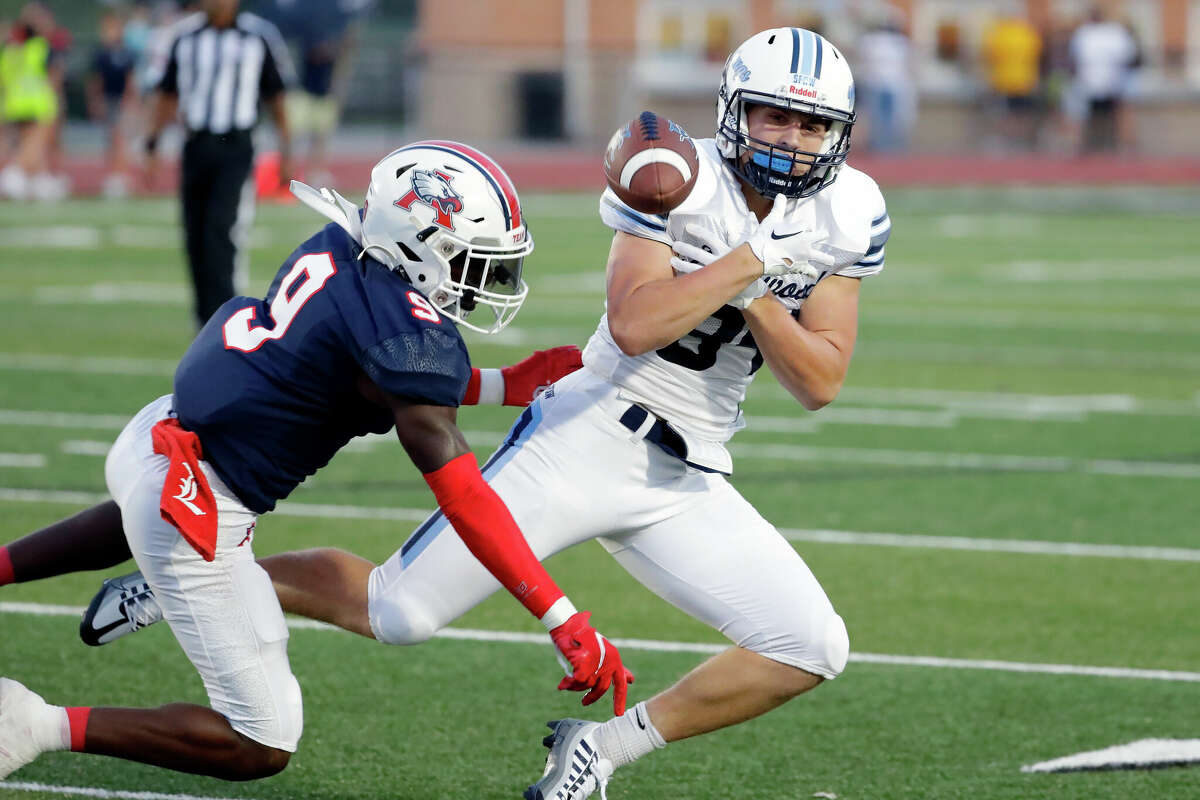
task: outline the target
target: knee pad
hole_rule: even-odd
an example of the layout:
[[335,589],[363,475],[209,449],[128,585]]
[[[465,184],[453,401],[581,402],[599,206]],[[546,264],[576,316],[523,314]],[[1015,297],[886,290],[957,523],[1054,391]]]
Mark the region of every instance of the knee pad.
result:
[[824,657],[831,674],[825,677],[834,678],[843,671],[848,661],[849,649],[849,642],[847,630],[843,620],[839,615],[833,612],[826,620],[824,636]]
[[739,641],[739,645],[766,657],[828,679],[836,678],[845,668],[849,653],[849,640],[844,620],[831,609],[818,615],[806,616],[798,626],[783,631],[770,638],[763,636],[759,638]]
[[437,632],[438,626],[432,615],[421,601],[406,592],[394,590],[378,597],[374,591],[369,592],[368,609],[370,626],[375,637],[381,643],[393,645],[413,645],[425,642]]

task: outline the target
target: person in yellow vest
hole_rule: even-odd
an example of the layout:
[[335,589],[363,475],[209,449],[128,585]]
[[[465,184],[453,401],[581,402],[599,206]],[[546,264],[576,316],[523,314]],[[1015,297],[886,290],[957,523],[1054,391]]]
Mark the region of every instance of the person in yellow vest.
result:
[[24,199],[46,171],[47,148],[59,107],[58,100],[49,71],[50,47],[43,24],[46,20],[41,7],[31,3],[21,14],[10,37],[0,52],[0,111],[5,127],[15,128],[18,140],[14,156],[0,173],[0,195],[15,199]]
[[1008,14],[995,18],[985,31],[983,42],[983,57],[987,83],[1000,119],[995,133],[1005,145],[1019,144],[1028,147],[1036,143],[1040,105],[1039,98],[1041,63],[1043,48],[1042,36],[1028,20],[1015,14]]

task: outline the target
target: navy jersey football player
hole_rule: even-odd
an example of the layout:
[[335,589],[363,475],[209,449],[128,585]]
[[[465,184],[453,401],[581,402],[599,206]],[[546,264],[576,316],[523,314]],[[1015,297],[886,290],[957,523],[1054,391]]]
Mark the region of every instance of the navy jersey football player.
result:
[[148,710],[54,706],[15,680],[0,678],[0,779],[50,749],[91,752],[233,780],[266,777],[284,769],[302,734],[301,692],[287,660],[287,626],[268,573],[255,561],[251,544],[256,521],[356,436],[394,430],[457,533],[493,576],[545,624],[572,674],[559,685],[598,698],[612,684],[617,712],[623,711],[628,674],[615,647],[593,629],[539,564],[505,505],[485,481],[455,421],[462,402],[529,403],[537,389],[579,366],[579,352],[571,347],[542,351],[505,370],[473,370],[457,325],[495,333],[511,320],[527,293],[521,266],[532,245],[511,180],[486,154],[454,142],[430,141],[399,148],[375,166],[362,213],[338,194],[297,184],[293,189],[304,202],[334,220],[287,258],[263,299],[232,298],[204,326],[178,366],[172,393],[147,405],[125,428],[107,456],[106,477],[112,500],[0,549],[0,584],[110,565],[132,556],[176,638],[204,680],[211,707],[176,704]]

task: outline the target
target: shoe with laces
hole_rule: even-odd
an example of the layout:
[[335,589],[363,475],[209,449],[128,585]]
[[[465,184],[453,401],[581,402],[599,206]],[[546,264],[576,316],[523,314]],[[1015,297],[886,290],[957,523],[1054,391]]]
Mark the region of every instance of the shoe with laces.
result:
[[106,579],[86,610],[80,622],[80,637],[84,643],[93,646],[100,646],[159,621],[163,618],[162,611],[149,585],[139,571],[121,577]]
[[600,727],[599,723],[575,719],[548,721],[552,733],[544,738],[543,744],[550,749],[543,777],[524,791],[524,800],[583,800],[599,790],[601,800],[606,800],[606,785],[614,770],[612,762],[597,753],[594,732]]
[[57,722],[53,709],[40,696],[17,681],[7,678],[0,678],[0,779],[5,778],[21,767],[31,762],[42,753],[54,749],[62,749],[56,743],[62,739],[61,723]]

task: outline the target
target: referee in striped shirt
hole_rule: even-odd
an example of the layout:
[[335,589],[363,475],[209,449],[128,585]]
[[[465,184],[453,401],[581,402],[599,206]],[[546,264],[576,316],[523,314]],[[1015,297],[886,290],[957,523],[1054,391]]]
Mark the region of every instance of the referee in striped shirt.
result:
[[292,68],[280,32],[270,23],[254,15],[238,11],[238,0],[203,0],[203,10],[179,21],[172,32],[174,39],[154,75],[156,91],[146,143],[146,178],[152,185],[158,171],[157,146],[160,132],[178,116],[187,130],[182,156],[180,186],[187,255],[195,293],[195,312],[200,326],[246,282],[245,255],[238,252],[246,240],[253,212],[255,187],[250,177],[253,155],[251,132],[257,120],[260,100],[269,106],[279,138],[281,181],[290,177],[290,138],[284,103],[285,90],[294,82]]

